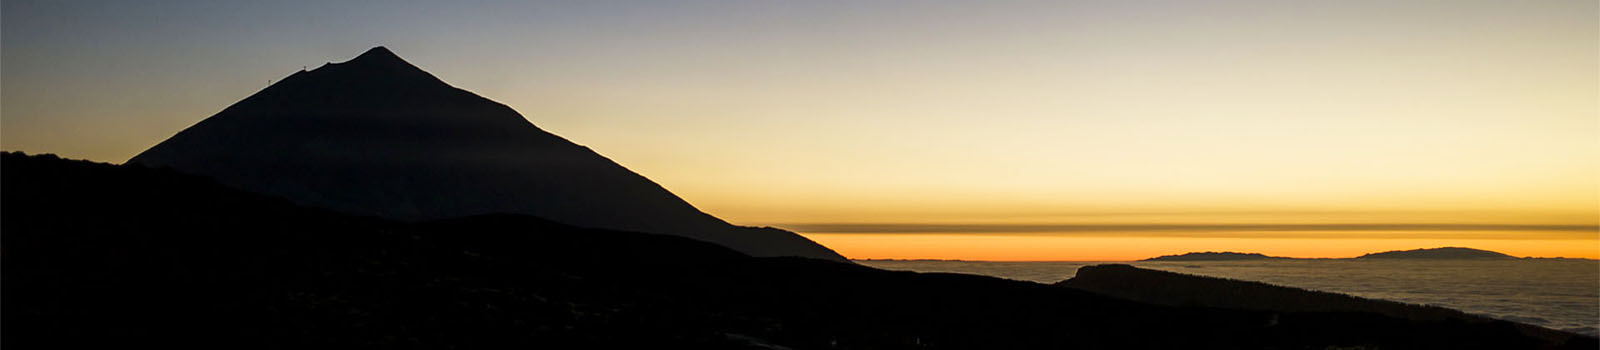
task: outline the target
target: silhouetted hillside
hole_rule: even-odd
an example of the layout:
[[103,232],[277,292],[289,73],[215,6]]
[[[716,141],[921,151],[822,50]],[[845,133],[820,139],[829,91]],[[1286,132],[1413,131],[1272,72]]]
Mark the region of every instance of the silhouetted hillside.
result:
[[1287,259],[1285,258],[1268,256],[1258,253],[1217,252],[1192,252],[1179,255],[1168,255],[1152,258],[1144,259],[1140,261],[1213,261],[1236,260],[1255,260],[1278,259]]
[[1350,311],[1373,312],[1402,318],[1432,320],[1455,318],[1476,319],[1462,312],[1444,308],[1410,305],[1390,301],[1366,299],[1345,295],[1272,285],[1264,283],[1184,274],[1139,268],[1121,264],[1082,266],[1073,278],[1057,283],[1061,286],[1121,297],[1137,301],[1176,306],[1204,306],[1281,311]]
[[1443,248],[1420,249],[1400,251],[1392,251],[1367,254],[1356,258],[1358,259],[1514,259],[1514,257],[1501,253],[1491,251],[1456,247],[1441,247]]
[[[1446,308],[1356,297],[1342,294],[1314,291],[1257,282],[1191,275],[1139,268],[1122,264],[1082,266],[1073,278],[1057,283],[1058,286],[1088,291],[1141,302],[1173,306],[1218,307],[1223,308],[1281,312],[1365,312],[1412,320],[1439,321],[1443,320],[1473,323],[1488,323],[1503,322]],[[1519,325],[1528,335],[1562,341],[1576,335],[1527,325]]]
[[[979,276],[881,271],[852,264],[800,258],[752,258],[716,245],[674,236],[579,228],[522,215],[492,215],[413,223],[354,216],[299,206],[284,200],[234,190],[199,177],[163,170],[6,153],[0,160],[0,203],[1,333],[4,348],[412,348],[977,349],[1368,348],[1507,349],[1551,347],[1553,343],[1523,336],[1508,322],[1413,321],[1367,313],[1268,312],[1143,304],[1070,289]],[[1576,349],[1594,349],[1592,342],[1567,344]]]
[[350,60],[296,73],[236,103],[130,159],[127,163],[163,167],[208,177],[232,187],[286,198],[296,203],[351,213],[403,220],[426,220],[496,213],[529,214],[576,226],[679,235],[718,243],[756,256],[798,256],[844,261],[844,257],[797,234],[773,228],[738,227],[702,212],[653,182],[588,149],[536,127],[511,108],[450,85],[407,62],[381,46]]

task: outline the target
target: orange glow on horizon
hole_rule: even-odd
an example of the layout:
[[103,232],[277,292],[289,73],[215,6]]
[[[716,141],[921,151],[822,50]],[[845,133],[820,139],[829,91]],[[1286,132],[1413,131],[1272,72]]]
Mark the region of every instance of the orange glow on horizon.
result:
[[1259,253],[1274,256],[1305,258],[1348,258],[1376,252],[1452,246],[1489,250],[1519,257],[1558,257],[1600,259],[1600,237],[1571,239],[1511,239],[1434,237],[1396,238],[1375,238],[1193,237],[1132,236],[1127,237],[1063,235],[927,234],[830,233],[826,234],[802,234],[852,259],[940,259],[996,261],[1128,261],[1189,252],[1220,251]]

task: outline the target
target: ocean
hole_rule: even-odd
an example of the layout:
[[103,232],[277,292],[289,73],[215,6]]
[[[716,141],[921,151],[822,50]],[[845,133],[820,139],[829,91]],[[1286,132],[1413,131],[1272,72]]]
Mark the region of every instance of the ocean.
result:
[[1600,261],[1575,259],[1459,260],[1340,260],[1273,260],[1182,262],[1011,262],[912,260],[858,260],[859,264],[889,270],[966,273],[1050,284],[1073,277],[1078,268],[1087,265],[1118,263],[1171,272],[1263,282],[1271,284],[1347,294],[1369,298],[1440,306],[1486,316],[1590,335],[1600,334]]

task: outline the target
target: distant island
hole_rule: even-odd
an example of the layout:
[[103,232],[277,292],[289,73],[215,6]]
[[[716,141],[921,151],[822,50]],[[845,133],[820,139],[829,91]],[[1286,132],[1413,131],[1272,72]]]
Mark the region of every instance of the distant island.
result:
[[1515,259],[1516,257],[1493,251],[1459,247],[1440,247],[1442,248],[1419,249],[1400,251],[1390,251],[1363,255],[1355,259]]
[[1257,253],[1219,252],[1191,252],[1179,255],[1168,255],[1140,260],[1141,261],[1216,261],[1239,260],[1258,260],[1281,259],[1292,259],[1284,257],[1275,257]]
[[[1513,259],[1518,258],[1505,254],[1492,251],[1460,247],[1442,247],[1397,251],[1390,251],[1366,254],[1358,257],[1341,259],[1371,259],[1375,260],[1394,259],[1443,260]],[[1275,257],[1257,253],[1217,252],[1191,252],[1178,255],[1168,255],[1145,259],[1138,261],[1225,261],[1248,260],[1291,259],[1300,260],[1314,260],[1305,258]]]

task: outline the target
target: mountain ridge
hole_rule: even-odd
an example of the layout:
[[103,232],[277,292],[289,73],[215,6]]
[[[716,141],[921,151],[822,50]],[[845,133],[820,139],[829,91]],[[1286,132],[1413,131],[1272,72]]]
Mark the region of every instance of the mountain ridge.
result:
[[127,160],[128,164],[162,167],[208,177],[232,187],[286,198],[299,204],[391,219],[421,221],[494,213],[520,213],[584,227],[680,235],[721,244],[756,256],[796,256],[845,261],[838,253],[789,231],[735,226],[702,211],[647,178],[585,147],[537,127],[510,107],[446,83],[381,46],[372,48],[352,59],[296,73],[228,107]]

